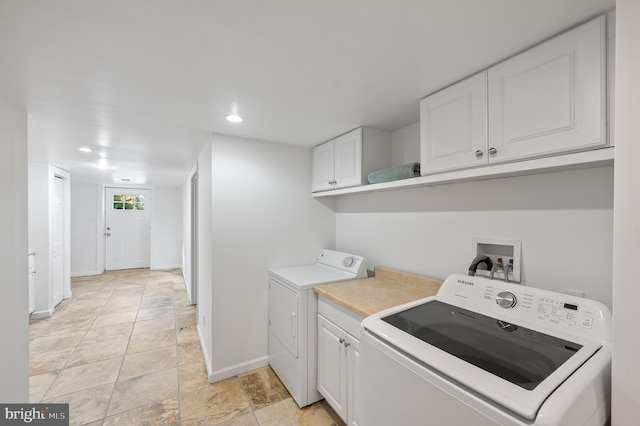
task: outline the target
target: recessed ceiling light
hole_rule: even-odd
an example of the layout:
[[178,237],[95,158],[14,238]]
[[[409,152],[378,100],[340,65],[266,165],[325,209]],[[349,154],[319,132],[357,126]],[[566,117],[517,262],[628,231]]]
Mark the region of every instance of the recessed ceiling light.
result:
[[82,152],[89,153],[93,151],[90,148],[86,147],[82,147],[78,149]]
[[227,114],[226,119],[229,121],[233,123],[239,123],[243,121],[245,119],[237,114],[233,113],[228,115]]
[[98,162],[97,167],[101,169],[109,169],[108,162],[105,158],[101,158]]

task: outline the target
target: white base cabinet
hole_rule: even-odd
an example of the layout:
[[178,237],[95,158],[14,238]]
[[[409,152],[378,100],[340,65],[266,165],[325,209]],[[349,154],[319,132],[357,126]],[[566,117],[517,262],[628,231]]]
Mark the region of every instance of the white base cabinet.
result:
[[338,415],[350,426],[359,426],[359,394],[360,346],[359,333],[361,318],[354,313],[320,297],[318,307],[319,311],[318,318],[318,390],[324,397]]
[[361,127],[315,147],[312,154],[312,192],[362,185],[366,183],[367,175],[372,172],[390,167],[391,157],[391,138],[390,133],[368,128]]

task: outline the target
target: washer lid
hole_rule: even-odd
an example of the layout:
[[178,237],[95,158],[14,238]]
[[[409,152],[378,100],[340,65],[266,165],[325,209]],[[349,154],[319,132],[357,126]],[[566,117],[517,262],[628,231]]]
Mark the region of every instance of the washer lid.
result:
[[[601,344],[579,337],[553,336],[524,322],[525,327],[505,317],[484,315],[438,301],[435,296],[389,309],[366,318],[362,325],[367,339],[373,338],[383,342],[429,370],[527,419],[533,420],[544,402],[552,392],[601,348]],[[552,347],[555,354],[545,353]],[[417,322],[415,316],[426,316]]]

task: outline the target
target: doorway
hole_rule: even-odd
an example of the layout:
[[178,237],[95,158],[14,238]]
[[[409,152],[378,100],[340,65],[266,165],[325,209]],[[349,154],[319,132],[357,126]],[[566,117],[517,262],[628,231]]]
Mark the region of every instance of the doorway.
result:
[[149,267],[150,263],[150,190],[144,189],[107,187],[105,191],[105,235],[106,241],[105,266],[107,270],[127,269]]

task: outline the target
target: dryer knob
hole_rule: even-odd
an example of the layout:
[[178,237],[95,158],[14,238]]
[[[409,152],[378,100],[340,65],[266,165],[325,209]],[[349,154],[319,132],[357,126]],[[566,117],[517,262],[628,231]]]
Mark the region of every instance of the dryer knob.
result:
[[496,303],[501,307],[506,309],[515,307],[517,303],[517,299],[515,295],[512,293],[508,292],[504,291],[506,292],[500,292],[496,297]]
[[343,260],[343,265],[346,267],[351,267],[355,262],[355,258],[351,256],[347,257]]

